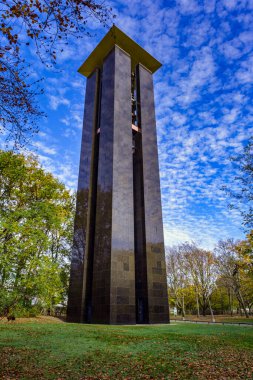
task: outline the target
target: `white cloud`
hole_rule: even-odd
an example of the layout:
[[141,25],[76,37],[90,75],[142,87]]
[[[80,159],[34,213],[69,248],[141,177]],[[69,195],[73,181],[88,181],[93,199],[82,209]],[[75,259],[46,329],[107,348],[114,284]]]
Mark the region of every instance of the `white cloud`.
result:
[[177,4],[179,5],[180,12],[184,14],[193,14],[199,12],[201,9],[197,1],[193,0],[177,0]]
[[49,105],[52,110],[57,110],[60,105],[70,106],[70,100],[66,98],[58,96],[52,95],[48,95],[49,99]]
[[241,63],[240,68],[236,73],[235,75],[239,82],[243,84],[249,84],[253,83],[253,56],[249,56],[248,58]]
[[54,147],[49,147],[49,146],[44,144],[44,143],[38,141],[33,144],[39,151],[45,154],[54,155],[57,153],[56,148]]
[[238,5],[238,0],[222,0],[222,2],[225,8],[230,9],[228,10],[232,10],[235,9]]

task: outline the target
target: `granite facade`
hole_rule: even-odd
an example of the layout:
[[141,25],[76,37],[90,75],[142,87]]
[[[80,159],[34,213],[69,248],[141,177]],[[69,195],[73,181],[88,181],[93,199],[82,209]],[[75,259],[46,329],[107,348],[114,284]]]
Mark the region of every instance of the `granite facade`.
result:
[[[67,316],[68,321],[117,324],[154,323],[165,323],[169,321],[162,219],[160,186],[155,117],[152,74],[141,65],[137,65],[135,76],[131,73],[131,57],[116,45],[105,58],[101,70],[96,69],[87,81],[85,108],[76,213]],[[137,126],[132,129],[133,119]]]
[[[85,289],[86,285],[90,280],[90,274],[91,270],[90,265],[89,254],[91,242],[90,237],[92,230],[90,226],[94,225],[93,219],[94,217],[94,193],[93,185],[96,175],[95,171],[97,156],[96,152],[97,148],[96,136],[97,122],[97,112],[99,92],[99,70],[97,70],[87,79],[85,103],[85,108],[81,148],[78,185],[77,195],[76,212],[74,226],[74,235],[70,276],[67,313],[67,320],[71,322],[82,322],[84,318],[85,295],[86,293]],[[88,266],[90,270],[87,272]]]
[[144,203],[143,207],[144,213],[143,223],[145,224],[145,243],[148,302],[148,309],[149,323],[165,323],[169,321],[168,300],[166,273],[164,242],[162,216],[159,169],[157,142],[154,100],[153,81],[152,74],[141,65],[137,66],[137,89],[138,103],[142,135],[142,152],[143,174],[143,193]]
[[94,251],[93,294],[92,298],[93,322],[98,323],[102,322],[111,323],[135,323],[135,289],[134,266],[134,228],[133,205],[132,139],[131,120],[131,58],[123,51],[116,46],[104,61],[103,68],[101,103],[99,159],[98,171],[97,204]]

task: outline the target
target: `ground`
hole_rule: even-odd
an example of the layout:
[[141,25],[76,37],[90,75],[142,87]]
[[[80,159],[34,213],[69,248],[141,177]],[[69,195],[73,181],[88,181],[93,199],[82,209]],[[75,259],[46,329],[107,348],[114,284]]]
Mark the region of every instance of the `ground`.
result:
[[46,379],[97,380],[118,379],[116,380],[149,379],[197,380],[253,379],[253,328],[242,326],[202,325],[182,323],[168,325],[144,326],[115,326],[68,324],[49,317],[10,322],[0,321],[0,379],[10,380],[23,379]]

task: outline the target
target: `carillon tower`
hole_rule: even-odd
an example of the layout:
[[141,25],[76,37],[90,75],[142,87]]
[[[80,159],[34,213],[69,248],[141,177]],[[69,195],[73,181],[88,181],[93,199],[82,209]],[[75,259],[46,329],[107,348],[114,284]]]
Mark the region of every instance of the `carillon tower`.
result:
[[114,25],[80,68],[79,72],[87,77],[85,105],[77,199],[67,316],[69,322],[117,324],[153,323],[169,323],[169,318],[160,188],[153,85],[152,75],[161,65],[158,61]]

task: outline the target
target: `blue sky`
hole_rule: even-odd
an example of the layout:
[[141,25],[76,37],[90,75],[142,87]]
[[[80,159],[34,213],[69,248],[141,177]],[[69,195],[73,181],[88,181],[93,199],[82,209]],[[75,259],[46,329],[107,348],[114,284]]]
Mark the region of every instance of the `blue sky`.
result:
[[[115,24],[163,63],[163,67],[154,75],[158,141],[165,241],[167,246],[190,240],[194,240],[204,247],[212,248],[219,239],[231,237],[240,238],[244,237],[239,212],[227,209],[228,200],[221,188],[225,184],[232,188],[236,186],[234,182],[235,170],[229,158],[239,153],[253,132],[253,106],[252,102],[253,76],[253,0],[213,0],[199,1],[195,0],[157,1],[148,0],[136,1],[123,0],[110,2],[116,17]],[[75,189],[77,185],[84,98],[85,92],[85,78],[76,72],[78,68],[105,34],[107,30],[93,20],[89,25],[93,38],[85,37],[81,40],[72,40],[62,53],[58,55],[58,66],[62,72],[45,69],[32,52],[32,75],[36,78],[45,77],[45,94],[40,100],[42,108],[48,115],[47,119],[41,119],[40,132],[31,149],[37,153],[43,166],[54,174],[70,188]]]

